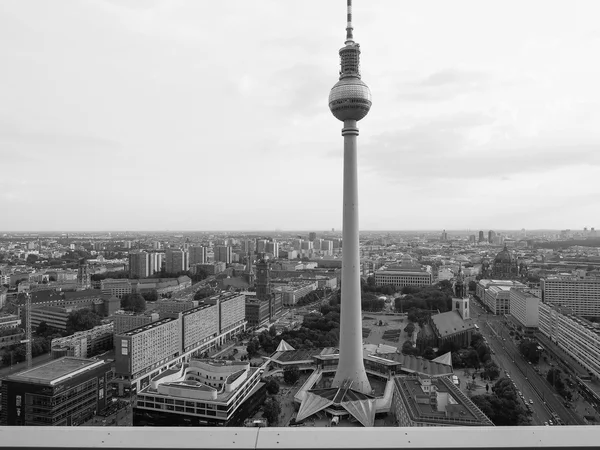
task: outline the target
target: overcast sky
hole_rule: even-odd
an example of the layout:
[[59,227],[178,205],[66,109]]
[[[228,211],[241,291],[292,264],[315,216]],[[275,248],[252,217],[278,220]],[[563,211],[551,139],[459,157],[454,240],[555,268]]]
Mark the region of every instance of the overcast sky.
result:
[[[180,1],[176,0],[1,0],[0,9],[0,230],[321,230],[342,227],[342,124],[330,114],[326,99],[339,74],[339,50],[345,38],[345,0]],[[355,40],[361,44],[362,79],[372,88],[373,106],[368,116],[359,123],[360,229],[512,229],[600,227],[600,3],[596,1],[446,1],[355,0],[354,9]]]

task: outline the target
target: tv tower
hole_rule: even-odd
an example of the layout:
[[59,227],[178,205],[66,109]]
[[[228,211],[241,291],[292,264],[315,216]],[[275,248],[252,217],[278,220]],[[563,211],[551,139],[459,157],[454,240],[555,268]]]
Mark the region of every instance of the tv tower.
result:
[[344,142],[343,203],[343,229],[342,284],[339,356],[339,362],[332,386],[341,387],[351,382],[351,389],[367,394],[371,394],[371,387],[364,367],[363,356],[361,304],[358,211],[357,149],[358,121],[366,116],[372,104],[370,89],[361,79],[359,67],[360,45],[353,40],[352,11],[352,0],[347,0],[347,22],[345,46],[339,50],[341,67],[339,80],[330,91],[329,100],[329,107],[334,116],[343,122],[342,134]]

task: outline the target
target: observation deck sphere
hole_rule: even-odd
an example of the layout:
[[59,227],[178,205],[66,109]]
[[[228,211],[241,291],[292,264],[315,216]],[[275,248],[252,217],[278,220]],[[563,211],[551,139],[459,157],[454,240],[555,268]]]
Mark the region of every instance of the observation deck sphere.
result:
[[349,120],[360,120],[365,117],[368,113],[372,104],[372,99],[370,90],[366,84],[360,79],[356,77],[345,77],[338,81],[333,87],[330,92],[329,99],[329,107],[333,115],[340,121]]

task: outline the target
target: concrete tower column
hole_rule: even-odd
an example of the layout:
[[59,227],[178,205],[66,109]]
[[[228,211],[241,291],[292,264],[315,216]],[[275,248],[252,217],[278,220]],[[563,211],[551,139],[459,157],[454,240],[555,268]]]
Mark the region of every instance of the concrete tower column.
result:
[[352,389],[365,393],[371,393],[371,387],[364,368],[362,344],[362,324],[360,276],[358,205],[357,146],[358,129],[356,120],[346,119],[342,131],[344,142],[343,210],[343,228],[342,277],[340,346],[340,354],[338,367],[332,385],[339,386],[343,384],[345,380],[353,380]]

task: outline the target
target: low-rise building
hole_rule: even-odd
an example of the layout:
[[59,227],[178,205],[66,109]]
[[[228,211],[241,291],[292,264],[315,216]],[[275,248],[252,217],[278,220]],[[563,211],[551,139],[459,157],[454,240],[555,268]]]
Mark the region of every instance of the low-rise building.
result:
[[114,296],[120,299],[126,294],[131,294],[133,290],[130,280],[126,279],[106,279],[101,281],[101,290],[103,294],[107,295]]
[[300,299],[309,293],[315,291],[318,286],[318,281],[306,281],[308,282],[295,283],[276,287],[274,290],[281,293],[283,305],[288,306],[292,306],[296,304]]
[[21,326],[21,320],[17,315],[13,314],[5,314],[1,316],[0,317],[0,329],[17,328]]
[[400,427],[453,426],[493,426],[491,420],[457,387],[446,377],[433,378],[424,376],[399,376],[394,379],[394,391],[391,412],[396,419]]
[[376,286],[394,285],[397,288],[401,288],[405,286],[427,286],[432,284],[433,279],[430,267],[426,266],[421,267],[421,266],[402,264],[400,265],[392,265],[388,267],[383,267],[374,273]]
[[114,327],[112,323],[93,327],[92,329],[78,332],[66,337],[52,339],[51,346],[52,358],[55,359],[66,356],[88,358],[109,350],[113,348],[113,341]]
[[138,393],[134,409],[134,426],[241,426],[251,409],[258,407],[265,396],[265,389],[260,381],[261,369],[250,367],[249,362],[239,362],[192,359],[189,362],[164,372],[152,379],[150,384]]

